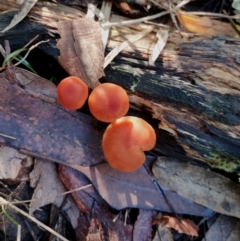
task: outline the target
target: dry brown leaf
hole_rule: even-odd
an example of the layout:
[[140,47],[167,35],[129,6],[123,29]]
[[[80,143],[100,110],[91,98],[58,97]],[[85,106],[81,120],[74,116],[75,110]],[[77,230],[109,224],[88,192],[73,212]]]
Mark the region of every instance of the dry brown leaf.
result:
[[175,217],[167,216],[163,216],[161,219],[153,221],[153,224],[159,224],[163,226],[168,228],[172,228],[176,230],[180,233],[184,233],[191,236],[198,236],[198,227],[192,220],[186,219],[179,218],[181,219],[179,219]]
[[99,79],[104,76],[103,67],[104,60],[103,45],[100,25],[96,22],[88,18],[83,18],[83,19],[71,21],[71,20],[60,22],[58,24],[58,28],[61,38],[56,46],[60,49],[60,55],[58,59],[63,68],[71,75],[79,77],[92,89],[99,85]]
[[[65,189],[59,178],[56,168],[56,164],[52,162],[46,161],[48,160],[37,159],[35,163],[34,169],[30,175],[31,178],[30,183],[31,187],[35,188],[30,205],[29,213],[31,214],[37,209],[47,204],[54,204],[58,207],[60,207],[66,197],[61,193],[65,192]],[[77,228],[78,219],[79,215],[79,211],[76,205],[70,196],[68,196],[64,205],[63,210],[68,216],[71,223],[74,228]]]
[[235,241],[239,240],[240,234],[240,220],[236,218],[224,215],[220,215],[214,223],[209,229],[206,234],[204,240],[209,240],[228,241]]
[[184,11],[179,11],[179,14],[177,15],[178,19],[180,22],[188,31],[202,35],[221,35],[228,36],[237,37],[237,33],[236,32],[233,28],[231,24],[216,20],[214,20],[208,17],[201,17],[193,15],[185,14],[184,15]]
[[[128,207],[148,209],[151,210],[160,210],[168,212],[172,212],[171,208],[162,194],[157,188],[145,168],[143,167],[134,172],[128,173],[120,172],[112,168],[108,163],[104,163],[91,167],[74,167],[89,178],[104,200],[106,200],[110,205],[116,209],[123,209]],[[201,216],[208,216],[211,212],[211,210],[190,201],[175,193],[170,191],[162,186],[162,188],[167,198],[176,212]],[[150,166],[153,159],[152,157],[148,157],[145,165]]]
[[206,169],[179,161],[173,158],[159,157],[157,161],[153,165],[153,173],[161,185],[162,185],[193,201],[217,212],[231,216],[240,217],[240,195],[239,191],[240,185],[233,182],[227,178],[221,175]]
[[[97,241],[105,240],[118,241],[132,241],[133,229],[132,225],[128,224],[125,225],[122,220],[118,219],[114,222],[115,215],[109,209],[109,207],[94,188],[91,187],[86,189],[79,191],[71,193],[81,212],[78,220],[77,239],[82,241],[86,240]],[[85,175],[73,169],[63,165],[59,165],[59,174],[62,181],[69,191],[86,185],[90,182]]]
[[20,176],[21,171],[23,167],[28,168],[26,167],[32,166],[33,162],[31,158],[25,155],[20,153],[16,150],[12,148],[5,146],[0,146],[0,179],[10,179],[15,181],[19,180],[23,181],[24,180],[28,180],[28,173],[21,173],[24,174]]

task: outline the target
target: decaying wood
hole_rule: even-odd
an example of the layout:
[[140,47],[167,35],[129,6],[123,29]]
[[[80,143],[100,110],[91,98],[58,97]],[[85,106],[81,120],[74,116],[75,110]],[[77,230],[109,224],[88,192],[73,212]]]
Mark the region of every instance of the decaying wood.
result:
[[9,25],[1,31],[3,33],[7,31],[16,25],[22,20],[24,19],[30,10],[34,5],[37,1],[38,0],[25,0],[27,1],[23,1],[22,4],[20,11],[17,13],[11,21]]
[[[196,159],[207,163],[214,167],[231,172],[239,172],[240,162],[240,109],[239,105],[240,95],[240,83],[239,50],[240,40],[226,37],[196,38],[185,40],[172,33],[164,50],[153,67],[148,65],[147,60],[152,44],[156,40],[153,35],[148,38],[143,39],[134,44],[135,52],[131,46],[125,49],[122,53],[105,71],[107,80],[128,88],[131,101],[133,107],[140,111],[146,110],[154,118],[159,120],[158,141],[156,148],[159,153],[185,160]],[[116,41],[110,41],[108,48],[114,48],[124,35],[124,31],[111,30],[111,38]],[[125,36],[130,34],[125,32]]]
[[[78,19],[84,15],[84,13],[76,9],[59,4],[55,4],[50,2],[44,1],[38,1],[35,5],[31,10],[28,15],[31,19],[40,24],[46,24],[52,31],[56,31],[57,27],[57,21],[62,21],[72,19]],[[15,0],[0,0],[0,12],[4,11],[11,10],[15,9],[16,10],[20,9],[21,5],[17,4]]]
[[[50,35],[48,30],[44,25],[29,21],[23,20],[16,26],[11,29],[5,33],[0,33],[0,43],[3,47],[4,45],[4,40],[9,40],[11,49],[14,51],[14,50],[23,48],[30,40],[37,36],[39,36],[34,43],[45,40],[51,40],[46,44],[38,46],[41,50],[56,58],[59,54],[59,50],[56,47],[56,40]],[[0,30],[1,30],[7,26],[13,17],[16,12],[17,11],[12,11],[0,15]],[[18,37],[23,35],[24,32],[24,37]],[[0,9],[1,7],[3,5],[0,5]]]
[[[160,125],[157,132],[158,142],[155,149],[161,154],[184,160],[205,162],[211,166],[231,172],[239,173],[240,161],[240,109],[239,105],[240,95],[239,39],[221,36],[215,37],[194,37],[185,39],[174,33],[170,34],[167,45],[153,66],[148,65],[148,58],[157,40],[154,32],[143,39],[126,48],[111,64],[105,71],[107,80],[118,84],[128,89],[133,109],[143,111],[159,121],[159,123],[153,120],[153,125]],[[107,48],[110,50],[126,39],[138,33],[128,28],[111,29]],[[53,55],[49,50],[49,53],[56,57],[56,51]],[[69,15],[73,19],[74,13]]]

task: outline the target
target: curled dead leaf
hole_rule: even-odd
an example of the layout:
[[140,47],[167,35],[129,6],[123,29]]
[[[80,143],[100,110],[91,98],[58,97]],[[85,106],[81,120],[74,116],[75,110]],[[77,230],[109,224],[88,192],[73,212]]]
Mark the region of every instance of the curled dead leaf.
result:
[[163,226],[168,228],[172,228],[176,230],[180,233],[184,233],[191,236],[198,236],[198,227],[192,220],[186,219],[181,219],[174,217],[168,216],[164,216],[158,220],[153,220],[153,224],[159,224]]
[[100,84],[98,80],[103,76],[104,76],[103,67],[104,60],[102,36],[101,35],[101,29],[98,23],[88,18],[83,18],[83,19],[71,21],[72,20],[63,21],[58,23],[58,28],[61,38],[58,43],[57,46],[60,50],[61,53],[58,59],[59,62],[66,71],[71,75],[76,76],[82,79],[90,88],[94,88]]
[[236,32],[233,28],[230,23],[226,23],[216,20],[211,19],[208,17],[201,17],[193,15],[186,14],[184,11],[179,11],[179,14],[177,15],[178,19],[185,29],[186,28],[188,31],[202,35],[211,35],[209,36],[216,35],[221,35],[228,36],[237,37],[237,33]]

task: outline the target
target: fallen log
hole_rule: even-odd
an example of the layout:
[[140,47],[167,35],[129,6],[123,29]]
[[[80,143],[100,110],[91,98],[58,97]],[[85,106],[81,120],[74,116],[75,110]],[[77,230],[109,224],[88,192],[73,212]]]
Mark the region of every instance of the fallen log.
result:
[[[105,70],[106,77],[101,81],[109,81],[121,85],[127,90],[131,100],[132,111],[137,115],[143,116],[156,128],[158,140],[155,150],[158,154],[177,158],[181,160],[195,162],[201,161],[215,168],[222,169],[228,172],[239,173],[240,161],[240,67],[239,50],[240,40],[223,36],[203,37],[188,35],[184,39],[177,33],[171,33],[166,46],[154,65],[148,64],[148,58],[157,40],[154,32],[144,38],[124,49]],[[109,51],[137,32],[131,28],[111,29],[107,49]],[[44,49],[50,55],[56,58],[58,54],[55,48],[55,39]],[[26,20],[14,27],[13,32],[19,28],[26,37],[31,32],[29,28],[20,28],[30,20]],[[4,39],[10,39],[6,32],[0,36],[1,45]],[[19,43],[14,45],[13,50],[23,46],[21,38],[19,38]],[[44,30],[39,31],[40,37],[46,38],[48,34]],[[51,30],[55,26],[51,23]]]

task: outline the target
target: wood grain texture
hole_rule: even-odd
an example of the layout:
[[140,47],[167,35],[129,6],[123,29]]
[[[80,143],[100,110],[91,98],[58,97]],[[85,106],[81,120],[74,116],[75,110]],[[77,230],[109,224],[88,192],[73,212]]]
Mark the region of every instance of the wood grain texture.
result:
[[[159,120],[158,141],[156,149],[159,153],[183,160],[199,160],[217,168],[230,172],[239,172],[240,162],[240,90],[240,83],[239,50],[240,40],[227,37],[220,37],[204,38],[198,37],[187,40],[181,39],[176,35],[172,34],[163,52],[154,65],[150,66],[147,60],[152,48],[152,44],[155,40],[154,36],[149,37],[134,44],[135,52],[132,45],[124,50],[105,71],[106,75],[106,80],[120,85],[127,89],[131,100],[132,107],[141,112],[150,115],[155,119]],[[113,41],[109,41],[109,49],[114,48],[124,35],[130,37],[125,31],[111,31]]]

